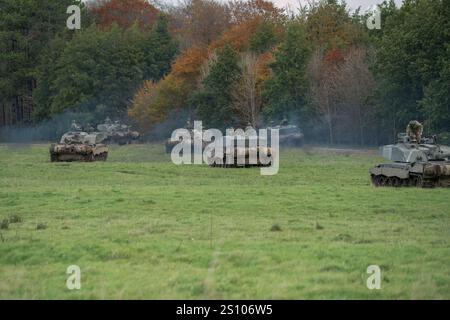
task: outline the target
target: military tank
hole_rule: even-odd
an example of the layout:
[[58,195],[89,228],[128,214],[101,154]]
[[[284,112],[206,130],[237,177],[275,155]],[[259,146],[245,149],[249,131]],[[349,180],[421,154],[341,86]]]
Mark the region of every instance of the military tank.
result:
[[293,147],[302,147],[304,143],[304,135],[302,131],[295,125],[289,125],[287,119],[283,119],[281,124],[268,129],[278,129],[279,133],[279,142],[280,146]]
[[68,162],[75,161],[85,161],[89,162],[94,161],[106,161],[108,154],[108,147],[102,143],[106,137],[103,133],[90,133],[79,131],[71,131],[64,134],[58,144],[52,144],[50,147],[50,154],[51,162],[60,162],[64,161]]
[[131,126],[123,124],[118,121],[112,122],[108,117],[103,124],[99,124],[97,127],[98,132],[104,133],[106,136],[106,143],[116,143],[120,145],[130,144],[138,141],[140,137],[139,132],[131,130]]
[[[257,136],[245,136],[240,139],[244,140],[243,144],[238,143],[238,136],[223,136],[223,151],[222,155],[215,155],[212,149],[211,155],[207,160],[208,165],[212,167],[235,168],[260,167],[267,167],[271,166],[271,162],[269,158],[272,156],[272,148],[267,147],[267,141],[261,146]],[[269,161],[261,161],[262,156]],[[233,146],[227,149],[227,145]]]
[[418,121],[411,121],[408,126],[406,133],[402,133],[398,135],[398,140],[396,144],[384,146],[380,148],[381,156],[394,162],[379,164],[370,170],[371,179],[373,184],[378,187],[450,187],[450,147],[439,145],[435,136],[428,138],[422,138],[423,127]]

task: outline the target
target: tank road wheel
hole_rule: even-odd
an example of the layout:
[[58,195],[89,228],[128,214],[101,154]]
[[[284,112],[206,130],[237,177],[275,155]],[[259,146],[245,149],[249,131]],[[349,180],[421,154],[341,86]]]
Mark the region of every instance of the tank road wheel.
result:
[[416,180],[416,187],[421,188],[423,187],[423,178],[420,176],[418,176]]
[[97,161],[106,161],[107,159],[107,157],[108,153],[106,152],[99,154],[94,157],[94,160]]
[[51,162],[58,162],[58,156],[55,154],[51,154],[50,157]]
[[407,187],[405,188],[411,187],[411,179],[409,178],[405,178],[407,179],[403,179],[402,182],[402,187]]
[[93,153],[85,155],[84,160],[84,161],[88,162],[92,162],[95,161],[95,157],[96,158],[94,154]]
[[394,177],[390,178],[392,179],[392,186],[397,188],[402,186],[402,180],[400,178],[396,177]]
[[379,186],[383,187],[387,185],[387,177],[385,176],[379,176]]
[[439,186],[439,180],[426,179],[428,180],[423,180],[422,187],[425,188],[434,188],[438,186]]
[[411,180],[412,184],[412,186],[419,188],[423,187],[423,181],[422,177],[417,175],[418,176],[412,176]]
[[393,181],[392,177],[388,177],[387,176],[385,185],[389,187],[393,186]]

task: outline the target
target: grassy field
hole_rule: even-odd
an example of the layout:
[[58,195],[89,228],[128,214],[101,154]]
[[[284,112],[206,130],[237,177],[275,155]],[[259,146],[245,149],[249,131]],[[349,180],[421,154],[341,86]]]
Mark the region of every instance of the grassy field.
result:
[[[260,176],[258,169],[226,169],[203,166],[175,166],[164,153],[162,145],[112,147],[107,163],[49,163],[48,145],[19,146],[0,146],[0,219],[20,220],[0,230],[0,299],[18,298],[47,299],[215,299],[323,299],[450,299],[450,189],[376,189],[370,185],[368,171],[372,165],[383,160],[370,153],[327,153],[316,150],[283,150],[279,174],[275,176]],[[66,285],[66,267],[74,264],[81,267],[81,290],[67,290]],[[367,290],[367,267],[373,264],[380,265],[382,272],[381,290]]]

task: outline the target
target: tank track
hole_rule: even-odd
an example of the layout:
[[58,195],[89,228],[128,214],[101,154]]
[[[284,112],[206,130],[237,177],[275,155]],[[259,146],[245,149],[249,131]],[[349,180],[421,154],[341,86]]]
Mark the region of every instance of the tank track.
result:
[[260,167],[270,167],[271,165],[271,163],[267,164],[257,163],[259,164],[249,164],[246,158],[246,164],[237,164],[237,159],[235,158],[233,162],[234,163],[226,163],[226,159],[224,159],[222,160],[222,164],[217,164],[218,161],[213,161],[212,158],[209,162],[209,167],[230,168],[241,168]]
[[239,165],[235,163],[229,164],[223,163],[225,164],[218,164],[212,163],[214,164],[210,164],[210,167],[230,168],[241,168],[260,167],[269,167],[272,165],[268,164],[246,164],[239,164]]
[[83,155],[81,159],[61,160],[60,159],[57,154],[51,154],[51,162],[74,162],[78,161],[85,162],[104,161],[106,161],[108,156],[108,152],[106,152],[96,155],[88,154],[90,155]]
[[440,186],[438,180],[427,179],[423,179],[422,175],[412,175],[406,179],[401,179],[397,177],[389,177],[382,175],[371,175],[371,179],[372,183],[375,187],[394,187],[398,188],[403,187],[431,188]]
[[94,160],[92,161],[106,161],[108,156],[108,152],[104,152],[98,155],[94,156]]

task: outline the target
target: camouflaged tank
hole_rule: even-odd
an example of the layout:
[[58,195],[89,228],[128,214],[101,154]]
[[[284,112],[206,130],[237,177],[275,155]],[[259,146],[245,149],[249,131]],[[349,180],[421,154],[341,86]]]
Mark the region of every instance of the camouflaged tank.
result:
[[397,144],[384,146],[380,148],[381,155],[387,159],[394,162],[379,164],[370,170],[371,179],[373,184],[378,187],[383,187],[387,186],[394,187],[450,187],[450,147],[438,145],[436,137],[428,138],[421,138],[422,128],[418,122],[414,121],[408,125],[407,133],[403,133],[398,136],[398,140]]
[[108,147],[102,143],[106,138],[103,133],[90,133],[78,131],[72,131],[63,135],[59,143],[50,145],[50,157],[52,162],[71,161],[106,161],[108,154]]
[[122,124],[118,121],[112,122],[108,117],[104,123],[97,126],[97,130],[102,133],[106,134],[106,142],[111,143],[116,143],[122,145],[134,143],[138,141],[140,137],[139,132],[131,130],[131,126]]
[[279,142],[280,146],[293,147],[302,147],[304,143],[304,135],[300,129],[295,125],[289,125],[286,119],[281,122],[281,124],[268,129],[278,129],[279,133]]
[[[272,148],[268,147],[267,140],[265,143],[261,143],[257,136],[247,136],[240,138],[236,136],[223,136],[223,152],[221,156],[216,156],[213,150],[211,151],[211,155],[207,160],[208,165],[212,167],[234,168],[259,167],[267,167],[271,166]],[[227,146],[232,146],[231,148],[227,148]],[[244,141],[237,141],[240,139]]]

